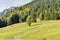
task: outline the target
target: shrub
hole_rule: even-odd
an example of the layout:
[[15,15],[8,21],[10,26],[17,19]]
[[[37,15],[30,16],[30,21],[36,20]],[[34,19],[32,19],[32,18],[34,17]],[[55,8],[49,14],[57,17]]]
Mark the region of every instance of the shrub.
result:
[[27,23],[30,27],[31,25],[31,17],[29,15],[27,18]]

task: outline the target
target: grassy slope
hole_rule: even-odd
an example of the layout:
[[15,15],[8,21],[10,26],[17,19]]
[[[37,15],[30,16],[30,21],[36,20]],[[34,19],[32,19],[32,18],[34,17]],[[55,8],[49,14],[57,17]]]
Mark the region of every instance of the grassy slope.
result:
[[53,40],[60,40],[60,21],[58,20],[56,21],[41,21],[37,23],[33,23],[31,27],[30,27],[25,23],[20,23],[16,24],[3,28],[0,29],[0,39],[3,40],[17,40],[15,39],[20,40],[42,40],[40,39],[44,40],[42,39]]

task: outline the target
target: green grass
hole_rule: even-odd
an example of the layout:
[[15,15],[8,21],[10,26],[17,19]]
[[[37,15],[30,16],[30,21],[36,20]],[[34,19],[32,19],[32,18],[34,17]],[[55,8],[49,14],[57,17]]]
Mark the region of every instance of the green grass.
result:
[[43,39],[50,40],[60,40],[60,20],[56,20],[52,21],[54,20],[48,20],[50,21],[46,20],[44,21],[40,21],[36,23],[31,23],[33,24],[29,27],[26,23],[20,23],[8,26],[4,28],[0,28],[0,40],[45,40]]

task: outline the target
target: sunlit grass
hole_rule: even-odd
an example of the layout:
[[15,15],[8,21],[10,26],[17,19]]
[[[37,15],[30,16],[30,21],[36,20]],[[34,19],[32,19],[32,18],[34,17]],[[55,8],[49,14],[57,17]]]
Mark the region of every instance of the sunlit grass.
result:
[[4,28],[0,28],[0,39],[3,40],[10,40],[8,39],[12,40],[16,40],[14,39],[21,40],[41,40],[45,38],[45,39],[50,40],[60,40],[60,20],[53,20],[55,21],[49,20],[50,21],[46,20],[44,21],[40,21],[36,23],[32,23],[32,25],[30,27],[26,24],[28,23],[20,23],[9,26],[8,26]]

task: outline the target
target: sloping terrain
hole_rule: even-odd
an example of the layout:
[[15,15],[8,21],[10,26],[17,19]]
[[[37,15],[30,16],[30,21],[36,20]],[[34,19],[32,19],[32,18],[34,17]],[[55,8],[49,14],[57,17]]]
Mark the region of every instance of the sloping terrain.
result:
[[31,23],[33,24],[29,27],[26,23],[20,23],[9,26],[8,26],[4,28],[0,28],[0,40],[60,40],[60,21],[59,20],[55,21],[57,20],[51,21],[53,20],[49,21],[41,21],[37,23]]
[[13,24],[17,23],[26,22],[26,20],[30,15],[33,22],[36,22],[36,18],[39,18],[41,20],[59,20],[60,18],[60,0],[33,0],[32,2],[28,3],[25,5],[18,7],[14,7],[14,8],[10,10],[6,10],[9,12],[5,13],[5,15],[1,16],[0,19],[0,28],[3,27]]

